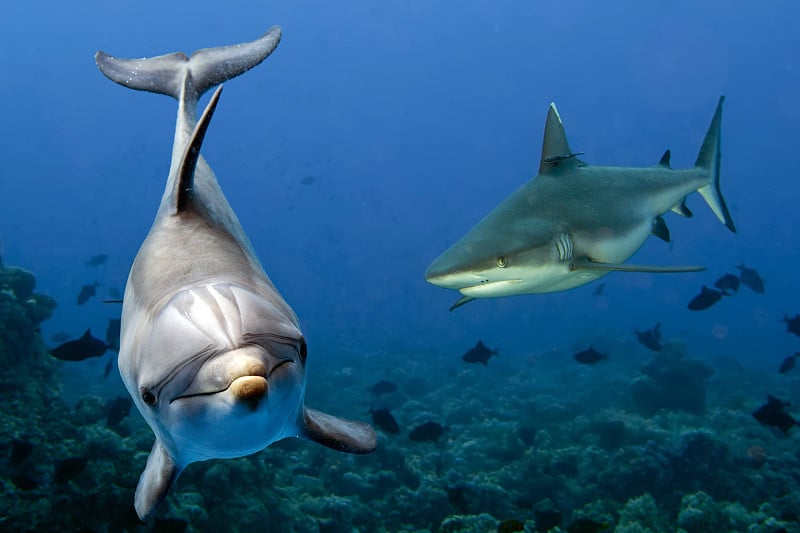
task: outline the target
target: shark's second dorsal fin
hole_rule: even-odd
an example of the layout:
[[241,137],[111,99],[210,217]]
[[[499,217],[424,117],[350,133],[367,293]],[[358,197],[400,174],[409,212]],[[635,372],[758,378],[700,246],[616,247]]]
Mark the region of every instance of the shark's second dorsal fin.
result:
[[670,164],[671,156],[671,150],[667,149],[662,156],[658,164],[659,167],[667,168],[671,168]]
[[175,188],[173,194],[175,213],[178,214],[186,210],[192,199],[194,176],[203,140],[217,104],[222,90],[222,85],[216,89],[209,103],[201,116],[183,155],[178,172],[178,178],[175,182]]
[[585,165],[576,156],[581,154],[573,153],[568,142],[563,124],[557,109],[555,103],[551,103],[547,116],[543,140],[543,145],[539,170],[539,174],[553,174],[568,169]]

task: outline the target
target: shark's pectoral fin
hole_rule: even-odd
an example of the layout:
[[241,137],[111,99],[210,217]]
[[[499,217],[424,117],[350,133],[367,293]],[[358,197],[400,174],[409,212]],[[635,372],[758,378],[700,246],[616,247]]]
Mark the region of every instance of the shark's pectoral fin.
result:
[[475,297],[465,296],[463,296],[457,300],[449,309],[449,311],[452,311],[459,307],[460,307],[476,299]]
[[570,270],[587,270],[612,272],[610,271],[631,272],[658,273],[676,273],[704,271],[707,267],[697,266],[670,266],[648,265],[616,264],[610,263],[596,262],[586,258],[575,258],[570,265]]
[[373,452],[377,446],[377,437],[375,431],[370,425],[362,422],[339,418],[310,408],[305,408],[302,417],[302,428],[300,436],[307,439],[337,451],[354,454],[367,454]]
[[670,233],[665,221],[661,216],[657,216],[653,221],[651,229],[651,233],[665,242],[669,243],[671,239],[670,238]]
[[171,458],[157,437],[149,456],[144,470],[141,475],[135,492],[134,507],[140,519],[144,521],[154,513],[157,507],[164,499],[168,491],[183,469]]

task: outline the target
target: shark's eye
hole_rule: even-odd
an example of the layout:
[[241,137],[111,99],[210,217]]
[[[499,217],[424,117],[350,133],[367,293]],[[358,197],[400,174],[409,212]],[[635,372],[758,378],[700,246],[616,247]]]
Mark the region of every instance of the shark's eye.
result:
[[507,265],[507,259],[503,256],[498,256],[496,260],[497,266],[500,268],[505,268]]
[[143,388],[141,392],[141,396],[143,401],[149,406],[154,406],[156,402],[156,398],[154,394],[147,388]]

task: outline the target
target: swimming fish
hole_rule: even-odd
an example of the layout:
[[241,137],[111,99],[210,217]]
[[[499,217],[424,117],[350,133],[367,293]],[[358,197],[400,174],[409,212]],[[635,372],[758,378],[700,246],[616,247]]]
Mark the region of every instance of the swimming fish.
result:
[[89,267],[95,267],[104,264],[108,260],[109,256],[106,254],[99,254],[92,257],[84,263]]
[[487,366],[489,358],[493,355],[499,356],[498,349],[490,350],[479,340],[476,345],[476,346],[467,351],[462,357],[463,360],[468,363],[480,363]]
[[438,441],[442,434],[447,428],[433,421],[428,421],[416,427],[410,432],[409,437],[412,441],[419,442],[438,442]]
[[790,333],[794,333],[795,335],[800,336],[800,315],[796,315],[792,318],[790,318],[786,314],[782,320],[788,325],[786,331]]
[[723,295],[728,296],[733,294],[737,292],[740,284],[740,280],[738,276],[733,274],[727,273],[715,281],[714,286],[721,291]]
[[382,380],[369,387],[367,390],[373,394],[378,396],[391,393],[397,390],[397,385],[394,383],[386,380]]
[[96,281],[95,283],[82,286],[80,291],[77,297],[77,305],[80,306],[87,302],[90,298],[96,296],[96,289],[99,285]]
[[722,296],[722,292],[714,289],[710,289],[704,285],[703,285],[700,293],[692,299],[688,305],[688,309],[697,311],[708,309],[720,300]]
[[637,338],[641,344],[653,351],[660,352],[663,348],[661,332],[660,333],[661,323],[659,322],[652,329],[643,331],[635,330],[634,333],[636,334]]
[[781,363],[779,367],[779,373],[783,374],[788,372],[793,369],[796,365],[796,361],[797,357],[800,357],[800,352],[798,352],[793,355],[786,357]]
[[740,277],[741,283],[745,285],[755,292],[761,294],[765,293],[765,288],[764,283],[760,275],[756,270],[746,267],[743,263],[736,267],[740,270]]
[[386,433],[395,434],[400,431],[399,425],[394,417],[387,408],[382,408],[375,410],[371,410],[372,420],[374,424],[385,431]]
[[591,345],[588,349],[575,353],[573,357],[576,361],[582,364],[587,365],[593,365],[604,359],[609,359],[606,355],[601,353],[595,349]]
[[751,414],[757,421],[763,425],[775,427],[779,428],[784,434],[788,433],[788,430],[798,424],[796,420],[785,411],[789,404],[769,395],[767,403],[761,406]]
[[89,358],[102,356],[107,350],[108,346],[103,341],[92,336],[90,329],[87,329],[83,336],[76,340],[68,341],[58,346],[50,351],[51,355],[58,359],[66,361],[81,361]]

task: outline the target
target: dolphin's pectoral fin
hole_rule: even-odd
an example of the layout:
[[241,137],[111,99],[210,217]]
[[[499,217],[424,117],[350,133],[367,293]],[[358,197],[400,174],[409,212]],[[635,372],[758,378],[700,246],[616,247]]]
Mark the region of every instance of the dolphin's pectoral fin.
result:
[[367,454],[373,452],[377,446],[377,438],[374,429],[367,423],[339,418],[310,408],[305,408],[303,414],[301,437],[317,443],[337,451],[354,454]]
[[134,507],[140,519],[144,521],[154,513],[157,507],[164,499],[169,489],[182,470],[168,454],[165,448],[157,437],[149,456],[144,470],[141,475],[135,492]]
[[196,126],[182,159],[176,182],[176,188],[173,192],[176,214],[184,211],[191,201],[195,171],[200,154],[202,143],[222,91],[222,85],[216,90]]
[[570,265],[570,270],[580,270],[601,271],[612,272],[610,271],[631,272],[656,273],[676,273],[704,271],[707,267],[697,266],[670,266],[648,265],[615,264],[611,263],[596,262],[586,258],[575,258]]
[[670,243],[670,233],[665,221],[661,216],[657,216],[653,221],[651,229],[651,233],[665,242]]
[[457,300],[449,309],[449,311],[453,311],[453,310],[466,304],[476,299],[473,297],[467,296],[463,296]]

